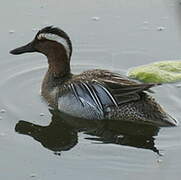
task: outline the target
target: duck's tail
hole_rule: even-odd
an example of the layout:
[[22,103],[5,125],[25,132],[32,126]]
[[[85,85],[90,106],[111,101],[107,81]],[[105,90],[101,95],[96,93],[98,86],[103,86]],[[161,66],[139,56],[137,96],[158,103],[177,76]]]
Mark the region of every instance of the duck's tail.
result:
[[163,120],[159,122],[162,124],[159,124],[163,127],[169,127],[178,126],[179,122],[171,116],[170,115],[166,113],[166,115],[163,119]]

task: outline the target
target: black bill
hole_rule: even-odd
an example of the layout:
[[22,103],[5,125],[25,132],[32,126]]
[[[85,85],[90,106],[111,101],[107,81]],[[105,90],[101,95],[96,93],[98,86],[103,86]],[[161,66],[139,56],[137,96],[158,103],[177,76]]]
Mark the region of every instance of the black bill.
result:
[[33,48],[33,43],[31,42],[32,43],[28,43],[28,44],[18,48],[14,49],[10,51],[11,54],[16,55],[25,53],[34,52],[36,51],[34,47]]

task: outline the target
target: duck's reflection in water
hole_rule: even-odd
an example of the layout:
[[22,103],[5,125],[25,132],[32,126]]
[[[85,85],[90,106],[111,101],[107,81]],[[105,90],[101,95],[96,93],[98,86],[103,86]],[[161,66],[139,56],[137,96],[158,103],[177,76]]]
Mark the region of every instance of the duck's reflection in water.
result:
[[29,135],[42,144],[46,148],[52,150],[55,154],[59,154],[63,151],[67,151],[74,147],[78,142],[78,133],[83,132],[86,134],[91,135],[90,137],[85,139],[96,141],[105,144],[110,143],[135,147],[140,148],[149,149],[159,154],[159,150],[155,147],[154,138],[159,132],[159,128],[148,125],[143,125],[132,123],[108,120],[92,120],[78,119],[56,111],[51,110],[52,118],[51,123],[47,126],[42,126],[38,125],[28,122],[24,121],[20,121],[16,124],[15,131],[21,134]]

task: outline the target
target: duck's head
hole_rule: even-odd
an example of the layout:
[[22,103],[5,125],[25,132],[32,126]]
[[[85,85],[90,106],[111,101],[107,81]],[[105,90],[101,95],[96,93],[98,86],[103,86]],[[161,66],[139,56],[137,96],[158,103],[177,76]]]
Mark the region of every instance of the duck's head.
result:
[[61,71],[66,70],[63,68],[68,68],[69,65],[72,52],[72,45],[68,35],[62,30],[56,27],[50,26],[49,26],[42,29],[38,32],[33,40],[29,43],[25,45],[10,51],[11,54],[16,55],[27,53],[38,52],[43,54],[47,56],[48,60],[50,66],[53,71],[60,71],[56,73],[61,73]]
[[39,31],[36,35],[34,39],[29,43],[25,45],[10,51],[11,54],[17,55],[25,53],[39,52],[47,56],[53,52],[54,50],[58,49],[62,51],[66,54],[68,59],[70,59],[72,52],[72,45],[68,35],[62,30],[56,27],[51,26],[47,26]]

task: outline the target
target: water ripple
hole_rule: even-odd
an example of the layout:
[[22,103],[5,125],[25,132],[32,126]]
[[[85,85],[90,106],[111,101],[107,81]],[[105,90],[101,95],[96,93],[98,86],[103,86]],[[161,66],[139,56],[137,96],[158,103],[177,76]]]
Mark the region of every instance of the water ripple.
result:
[[[47,66],[40,56],[38,59],[37,56],[31,57],[21,58],[18,57],[13,60],[4,61],[1,64],[2,70],[0,74],[4,76],[0,83],[0,91],[2,95],[0,98],[0,106],[5,109],[18,119],[27,119],[32,122],[36,122],[36,124],[49,124],[51,117],[48,111],[47,105],[43,102],[40,96],[40,90],[41,82],[46,71]],[[126,172],[134,171],[135,172],[150,172],[159,167],[159,162],[156,154],[151,151],[134,147],[117,145],[109,143],[107,144],[100,144],[94,143],[94,140],[90,138],[91,142],[88,139],[93,136],[81,133],[79,136],[79,143],[78,148],[74,148],[73,153],[81,150],[81,157],[90,160],[100,160],[106,162],[101,167],[101,168],[117,170],[121,169]],[[179,118],[180,104],[181,106],[180,100],[181,96],[180,93],[180,89],[173,84],[169,85],[165,85],[155,88],[155,94],[153,94],[158,100],[174,117]],[[163,128],[155,138],[156,147],[164,153],[168,153],[176,148],[181,150],[180,126],[175,128]],[[89,69],[98,68],[93,65],[80,65],[76,64],[72,65],[73,73],[78,73],[84,70]],[[40,113],[45,113],[44,122],[42,122],[41,120]],[[167,94],[171,95],[166,97]]]

